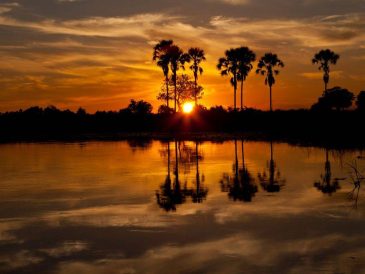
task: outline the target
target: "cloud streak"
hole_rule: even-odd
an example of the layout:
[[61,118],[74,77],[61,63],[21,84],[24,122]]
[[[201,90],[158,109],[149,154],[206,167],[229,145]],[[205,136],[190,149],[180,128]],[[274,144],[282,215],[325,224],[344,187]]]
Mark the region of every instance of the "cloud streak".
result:
[[[290,70],[285,69],[277,85],[278,105],[285,101],[314,102],[318,94],[313,88],[321,85],[314,74],[316,70],[309,62],[315,51],[329,47],[346,57],[340,59],[338,70],[343,71],[341,78],[333,77],[342,82],[335,85],[344,85],[351,89],[359,90],[364,82],[349,61],[357,62],[356,56],[364,56],[365,26],[365,13],[338,14],[297,18],[280,17],[276,18],[256,18],[241,16],[230,16],[223,14],[210,14],[209,19],[198,22],[181,12],[172,11],[148,12],[122,16],[93,16],[70,19],[46,17],[41,16],[29,19],[18,14],[29,12],[29,7],[25,8],[24,4],[11,3],[0,5],[0,26],[2,30],[0,47],[1,57],[0,71],[4,79],[0,83],[5,95],[0,96],[5,106],[16,105],[24,107],[25,98],[21,90],[48,90],[50,104],[63,97],[65,101],[73,102],[75,98],[84,97],[86,90],[96,90],[88,95],[94,100],[100,99],[101,93],[107,103],[117,96],[126,98],[113,105],[101,105],[97,108],[116,109],[126,105],[128,98],[139,96],[151,101],[157,106],[155,95],[160,86],[161,71],[151,62],[151,48],[159,39],[172,38],[185,49],[191,46],[200,46],[206,50],[208,61],[204,64],[205,73],[201,79],[206,89],[204,103],[208,105],[223,104],[230,105],[231,88],[227,80],[220,77],[215,68],[216,61],[227,48],[243,45],[249,46],[260,55],[268,51],[275,51],[285,62]],[[260,78],[250,75],[247,84],[247,101],[251,106],[260,107],[265,106],[266,90]],[[304,83],[312,90],[309,95],[303,93]],[[303,90],[293,97],[291,89]],[[15,101],[10,104],[4,103],[11,99]],[[37,105],[36,95],[33,102]],[[253,5],[242,1],[247,5]]]

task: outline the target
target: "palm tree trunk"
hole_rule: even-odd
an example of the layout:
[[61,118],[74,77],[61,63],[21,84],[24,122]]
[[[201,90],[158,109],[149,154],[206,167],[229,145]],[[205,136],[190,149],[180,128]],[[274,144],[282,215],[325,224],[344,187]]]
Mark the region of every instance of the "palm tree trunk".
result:
[[237,108],[236,107],[236,85],[234,88],[234,110],[235,112]]
[[234,75],[234,80],[233,78],[234,83],[233,81],[234,87],[234,111],[238,110],[237,109],[236,99],[237,87],[237,77],[238,76]]
[[200,186],[200,181],[199,166],[199,162],[198,147],[198,142],[196,142],[196,184],[197,182],[196,187],[197,193],[199,192]]
[[175,72],[174,79],[174,98],[175,96],[174,101],[174,110],[176,114],[177,108],[177,85],[176,81],[177,81],[176,77],[176,73]]
[[167,95],[166,102],[167,108],[169,108],[169,82],[168,84],[169,80],[168,76],[167,75],[165,81],[166,79],[166,91]]
[[197,78],[197,74],[196,72],[194,73],[195,87],[194,95],[195,99],[195,106],[197,106],[197,93],[198,89]]
[[328,88],[329,77],[329,73],[327,72],[326,71],[323,77],[325,90],[324,89],[324,93],[326,93]]
[[243,138],[241,141],[241,147],[242,161],[242,165],[244,171],[245,165],[244,150],[244,147]]
[[270,84],[270,112],[272,112],[272,87]]
[[241,112],[243,109],[243,79],[241,79]]
[[179,142],[175,141],[175,175],[176,181],[177,183],[179,179],[178,162],[178,143]]

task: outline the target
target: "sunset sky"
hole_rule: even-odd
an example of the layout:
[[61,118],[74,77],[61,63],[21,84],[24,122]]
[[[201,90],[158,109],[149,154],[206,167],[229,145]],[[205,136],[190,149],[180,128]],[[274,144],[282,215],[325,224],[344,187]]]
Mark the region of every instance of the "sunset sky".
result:
[[[162,71],[152,61],[152,48],[160,39],[171,39],[185,50],[192,46],[205,49],[207,60],[203,65],[205,71],[200,81],[205,89],[205,95],[201,103],[207,106],[220,105],[229,106],[233,104],[233,91],[228,78],[222,78],[216,68],[218,58],[224,55],[224,51],[231,47],[248,46],[260,56],[269,51],[276,52],[286,65],[273,88],[273,107],[282,109],[308,107],[315,102],[323,90],[322,75],[311,61],[314,53],[321,49],[330,48],[341,56],[337,65],[332,68],[330,86],[342,86],[357,94],[361,90],[365,90],[365,0],[181,0],[20,0],[15,2],[0,0],[0,111],[15,110],[35,105],[44,106],[51,105],[74,110],[81,106],[91,113],[97,110],[117,110],[126,106],[131,98],[142,99],[151,102],[156,110],[160,103],[155,99],[163,80]],[[269,105],[269,96],[263,77],[251,72],[245,84],[245,106],[266,109]],[[188,69],[185,73],[192,74]]]

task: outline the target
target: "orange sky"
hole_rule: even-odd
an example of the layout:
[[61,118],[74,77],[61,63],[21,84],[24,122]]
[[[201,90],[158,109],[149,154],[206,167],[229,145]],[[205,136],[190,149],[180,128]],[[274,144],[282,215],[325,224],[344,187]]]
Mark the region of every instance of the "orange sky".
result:
[[[207,106],[219,105],[233,106],[233,91],[228,78],[222,78],[216,68],[217,61],[229,47],[248,46],[255,51],[258,57],[269,51],[276,52],[286,65],[282,70],[273,89],[273,108],[290,108],[309,107],[323,91],[321,73],[310,63],[314,53],[323,48],[330,48],[341,55],[338,64],[332,68],[330,86],[338,85],[347,88],[356,94],[365,88],[365,24],[364,1],[358,0],[343,1],[339,0],[296,0],[294,5],[282,0],[265,0],[260,4],[247,0],[189,0],[176,5],[176,1],[156,0],[153,5],[148,0],[124,1],[107,0],[102,2],[94,0],[61,0],[53,1],[35,0],[31,2],[22,0],[15,2],[0,3],[0,111],[14,110],[35,105],[46,106],[51,104],[61,108],[76,109],[81,106],[91,112],[98,110],[117,110],[126,106],[131,98],[147,100],[156,108],[161,104],[155,99],[163,79],[162,71],[152,61],[152,47],[159,39],[172,39],[185,50],[191,47],[201,47],[206,51],[207,61],[203,65],[205,71],[200,81],[205,90],[205,96],[201,102]],[[244,104],[248,107],[268,109],[268,91],[263,78],[251,72],[245,84]],[[188,69],[185,73],[192,74]]]

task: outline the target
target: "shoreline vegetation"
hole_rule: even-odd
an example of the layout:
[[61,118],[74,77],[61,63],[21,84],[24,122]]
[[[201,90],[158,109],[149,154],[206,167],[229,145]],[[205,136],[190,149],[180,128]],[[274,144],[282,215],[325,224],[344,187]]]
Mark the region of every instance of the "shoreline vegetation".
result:
[[[336,86],[329,89],[330,67],[337,64],[340,55],[328,49],[318,51],[311,61],[323,74],[324,91],[310,109],[278,110],[273,108],[273,87],[281,70],[286,66],[276,53],[268,52],[257,60],[256,53],[246,46],[228,49],[218,61],[217,68],[221,76],[228,78],[233,88],[233,108],[226,109],[222,106],[216,106],[209,109],[199,103],[204,94],[204,89],[199,83],[203,70],[202,63],[207,61],[204,50],[194,46],[186,52],[171,40],[162,40],[153,47],[152,60],[162,69],[163,77],[161,89],[157,95],[157,99],[163,102],[156,113],[152,113],[153,106],[144,100],[137,101],[132,99],[127,107],[118,111],[99,111],[94,114],[89,114],[82,108],[75,112],[68,110],[60,110],[53,106],[45,108],[35,107],[14,112],[0,113],[0,142],[29,141],[56,141],[91,140],[146,139],[163,139],[220,140],[240,138],[254,140],[281,141],[298,144],[327,147],[337,147],[360,148],[365,147],[365,134],[362,126],[365,116],[365,91],[360,91],[357,96],[345,88]],[[262,76],[270,94],[269,112],[245,107],[243,98],[247,95],[244,89],[244,84],[257,61],[256,74]],[[187,64],[194,78],[178,71],[184,70]],[[239,107],[237,101],[237,92],[240,99]],[[169,106],[173,101],[173,109]]]
[[23,111],[0,113],[0,142],[76,141],[137,139],[144,140],[152,139],[169,140],[173,139],[222,141],[232,139],[237,139],[286,142],[299,145],[318,146],[330,148],[365,148],[365,132],[362,127],[365,116],[365,112],[357,110],[347,111],[330,110],[326,111],[306,110],[278,110],[271,112],[252,109],[246,109],[242,111],[227,110],[222,107],[215,107],[208,110],[203,107],[196,108],[193,113],[153,113],[129,108],[107,112],[101,111],[91,114],[86,113],[83,109],[73,112],[69,110],[60,110],[54,107],[41,108],[33,107]]

